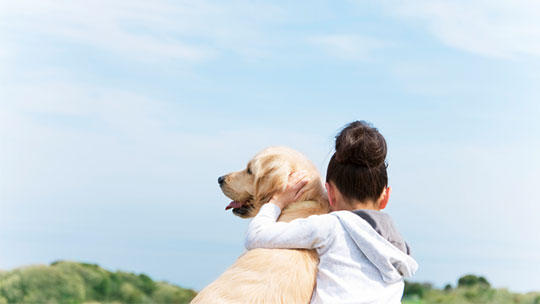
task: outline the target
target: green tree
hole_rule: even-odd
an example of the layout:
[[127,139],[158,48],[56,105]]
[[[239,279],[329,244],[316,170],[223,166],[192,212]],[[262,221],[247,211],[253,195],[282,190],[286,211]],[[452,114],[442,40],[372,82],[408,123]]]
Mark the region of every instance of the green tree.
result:
[[404,293],[404,297],[414,297],[423,298],[425,293],[430,290],[432,289],[432,285],[428,283],[416,283],[405,281]]
[[452,291],[452,285],[450,284],[446,284],[444,288],[445,293],[446,292],[448,292]]
[[145,294],[150,295],[156,290],[156,285],[152,279],[146,275],[145,274],[141,274],[139,275],[140,283],[140,288]]
[[477,285],[481,285],[486,287],[490,287],[490,284],[487,280],[487,279],[482,276],[478,276],[470,274],[462,277],[458,279],[458,287],[469,287]]

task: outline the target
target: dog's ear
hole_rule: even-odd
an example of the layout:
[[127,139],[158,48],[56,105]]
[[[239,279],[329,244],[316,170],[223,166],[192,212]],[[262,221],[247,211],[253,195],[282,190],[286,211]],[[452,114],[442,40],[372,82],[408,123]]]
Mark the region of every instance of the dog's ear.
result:
[[262,205],[262,204],[267,203],[276,192],[284,189],[288,181],[289,175],[291,171],[291,167],[285,164],[280,164],[276,162],[263,162],[255,177],[255,188],[254,192],[255,201]]

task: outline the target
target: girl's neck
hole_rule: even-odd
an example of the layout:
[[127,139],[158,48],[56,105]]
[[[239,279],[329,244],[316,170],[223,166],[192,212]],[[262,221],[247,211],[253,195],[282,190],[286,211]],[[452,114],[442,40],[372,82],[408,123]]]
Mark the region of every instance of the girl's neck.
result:
[[337,202],[337,206],[335,206],[335,210],[351,210],[366,209],[380,211],[378,204],[372,201],[364,202],[357,201],[353,201],[349,203],[341,200],[342,201]]

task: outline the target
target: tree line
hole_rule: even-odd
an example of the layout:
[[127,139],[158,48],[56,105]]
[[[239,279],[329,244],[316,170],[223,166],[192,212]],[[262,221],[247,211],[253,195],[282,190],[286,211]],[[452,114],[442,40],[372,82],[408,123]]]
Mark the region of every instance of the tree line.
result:
[[[119,271],[111,272],[104,269],[95,264],[81,263],[65,261],[59,261],[46,265],[40,265],[17,268],[11,271],[0,271],[0,304],[17,303],[77,304],[90,303],[107,303],[176,304],[189,303],[196,294],[193,290],[183,288],[164,282],[156,282],[146,275]],[[523,294],[513,293],[505,289],[494,289],[485,277],[470,274],[459,278],[455,287],[449,284],[441,289],[434,288],[432,284],[428,283],[406,282],[404,291],[403,304],[429,304],[433,303],[462,304],[475,303],[508,304],[512,303],[527,304],[540,304],[540,292]]]
[[91,302],[96,303],[164,303],[179,304],[188,303],[196,295],[195,291],[183,288],[164,282],[156,282],[144,274],[136,274],[119,271],[111,272],[104,269],[95,264],[82,263],[63,261],[58,261],[48,265],[40,265],[18,268],[12,271],[0,272],[0,304],[15,303],[43,303],[54,304],[58,303],[75,304]]
[[513,303],[526,304],[540,304],[540,292],[533,292],[525,294],[512,293],[506,289],[494,289],[485,277],[469,274],[459,278],[455,287],[448,283],[443,289],[434,288],[430,283],[405,282],[403,304],[430,304],[434,303],[455,304],[481,303],[492,304],[509,304]]

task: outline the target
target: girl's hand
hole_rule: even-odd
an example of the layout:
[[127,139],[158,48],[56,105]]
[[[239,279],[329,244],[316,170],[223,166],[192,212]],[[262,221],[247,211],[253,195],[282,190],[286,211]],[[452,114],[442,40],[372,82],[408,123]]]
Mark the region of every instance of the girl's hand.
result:
[[288,183],[283,191],[277,193],[273,195],[269,202],[274,204],[283,209],[287,207],[291,203],[299,199],[302,194],[307,190],[304,186],[310,181],[305,171],[301,171],[293,173],[289,176]]

